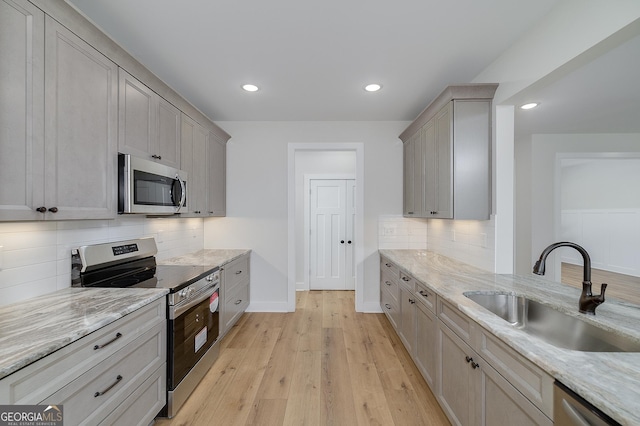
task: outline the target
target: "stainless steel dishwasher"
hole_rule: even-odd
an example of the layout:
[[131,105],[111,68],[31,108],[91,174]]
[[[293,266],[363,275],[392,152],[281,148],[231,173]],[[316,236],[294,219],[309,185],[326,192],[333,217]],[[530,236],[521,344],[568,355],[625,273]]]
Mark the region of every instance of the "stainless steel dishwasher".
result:
[[554,384],[554,426],[599,426],[616,425],[620,426],[620,424],[598,409],[561,383],[557,381]]

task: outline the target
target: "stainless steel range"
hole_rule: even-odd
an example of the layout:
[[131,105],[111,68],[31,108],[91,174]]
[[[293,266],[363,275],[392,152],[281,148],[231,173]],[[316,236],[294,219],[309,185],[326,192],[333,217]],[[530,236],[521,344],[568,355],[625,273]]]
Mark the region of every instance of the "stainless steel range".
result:
[[159,415],[173,417],[218,357],[219,349],[217,342],[219,334],[219,291],[220,275],[217,267],[166,265],[156,265],[157,246],[153,238],[138,239],[80,247],[72,252],[72,285],[86,287],[111,287],[120,288],[135,287],[168,289],[167,304],[168,333],[167,366],[167,404]]

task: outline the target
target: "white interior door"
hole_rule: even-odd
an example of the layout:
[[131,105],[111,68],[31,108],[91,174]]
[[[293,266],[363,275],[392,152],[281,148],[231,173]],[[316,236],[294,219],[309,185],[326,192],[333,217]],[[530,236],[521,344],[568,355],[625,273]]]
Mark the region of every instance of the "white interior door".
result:
[[315,179],[310,181],[310,278],[309,282],[311,290],[346,290],[355,288],[355,274],[353,249],[354,245],[353,237],[354,233],[355,206],[355,181],[351,179]]

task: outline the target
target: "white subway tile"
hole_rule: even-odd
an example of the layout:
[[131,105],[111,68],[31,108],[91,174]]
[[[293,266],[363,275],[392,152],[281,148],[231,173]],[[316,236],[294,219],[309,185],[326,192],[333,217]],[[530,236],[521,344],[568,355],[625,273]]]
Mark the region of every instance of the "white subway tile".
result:
[[49,262],[56,260],[56,246],[37,247],[15,250],[5,250],[4,255],[4,262],[3,269],[9,269],[32,265],[32,264]]

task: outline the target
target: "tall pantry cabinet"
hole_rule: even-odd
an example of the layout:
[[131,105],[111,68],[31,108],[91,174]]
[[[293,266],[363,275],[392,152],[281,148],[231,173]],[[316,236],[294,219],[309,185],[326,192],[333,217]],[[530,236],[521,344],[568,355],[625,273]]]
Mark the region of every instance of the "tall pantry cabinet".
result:
[[491,210],[491,101],[497,88],[497,84],[478,84],[474,85],[450,86],[441,93],[400,136],[404,144],[404,186],[403,211],[405,217],[488,220]]

